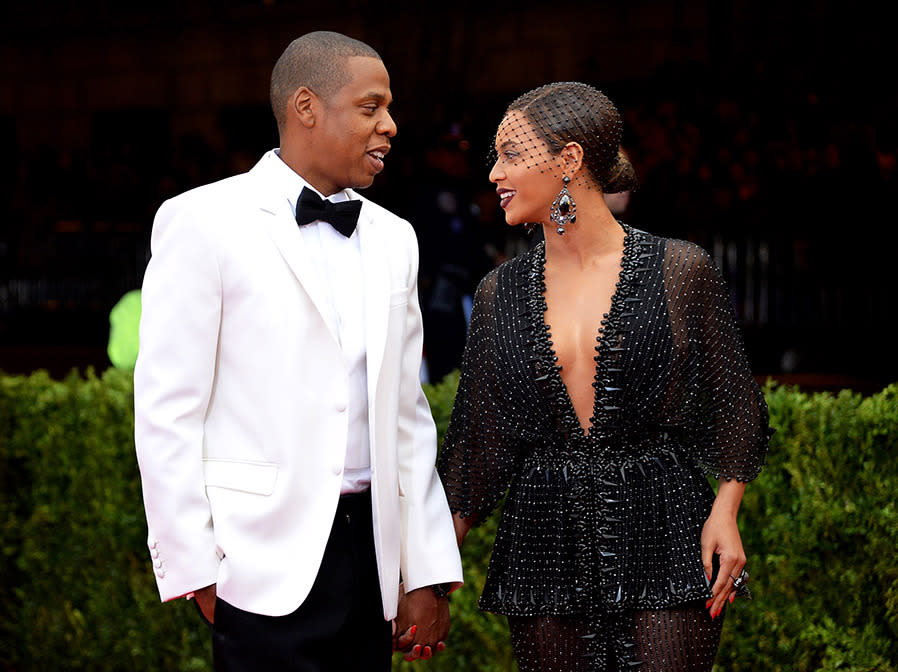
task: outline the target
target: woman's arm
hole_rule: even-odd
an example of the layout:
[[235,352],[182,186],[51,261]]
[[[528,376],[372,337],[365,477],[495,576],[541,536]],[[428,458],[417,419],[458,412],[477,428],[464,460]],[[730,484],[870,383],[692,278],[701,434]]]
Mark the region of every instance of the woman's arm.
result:
[[467,534],[473,526],[474,518],[470,516],[468,517],[462,517],[457,511],[453,516],[453,522],[458,546],[461,547],[462,544]]
[[736,592],[733,586],[734,579],[740,575],[746,563],[746,559],[737,524],[737,515],[746,484],[735,479],[728,481],[722,478],[719,483],[719,489],[710,514],[703,527],[701,538],[702,560],[706,574],[710,579],[712,575],[712,560],[714,553],[719,556],[719,571],[712,589],[712,597],[706,604],[713,619],[721,612],[728,598],[732,603]]

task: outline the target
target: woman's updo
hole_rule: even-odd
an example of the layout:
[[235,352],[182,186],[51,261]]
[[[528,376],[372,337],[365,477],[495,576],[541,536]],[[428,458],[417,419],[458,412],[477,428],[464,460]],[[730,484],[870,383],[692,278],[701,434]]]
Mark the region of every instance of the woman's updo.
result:
[[615,193],[634,189],[637,184],[635,170],[620,145],[622,133],[622,120],[617,108],[605,95],[593,87],[579,82],[556,82],[539,87],[520,96],[509,105],[508,111],[520,111],[530,123],[535,131],[556,156],[568,142],[576,142],[583,148],[584,163],[592,179],[606,193]]

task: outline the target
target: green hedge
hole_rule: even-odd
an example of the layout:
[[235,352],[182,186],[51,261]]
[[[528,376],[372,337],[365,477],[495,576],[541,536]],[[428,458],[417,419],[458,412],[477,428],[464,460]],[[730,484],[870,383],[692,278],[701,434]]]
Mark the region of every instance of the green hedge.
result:
[[[110,369],[99,378],[91,372],[55,382],[45,374],[0,378],[0,665],[7,670],[211,670],[209,637],[188,602],[160,605],[145,547],[146,532],[132,438],[133,416],[130,374]],[[741,517],[755,601],[731,606],[716,669],[738,672],[828,670],[898,672],[898,453],[898,385],[866,398],[851,393],[805,394],[794,388],[766,387],[775,434],[766,470],[747,490]],[[425,665],[431,670],[513,671],[505,620],[476,610],[476,596],[482,584],[496,517],[470,535],[462,552],[468,585],[452,597],[453,627],[448,649]],[[444,431],[458,378],[454,376],[427,390],[440,431]],[[414,669],[396,657],[394,670]]]

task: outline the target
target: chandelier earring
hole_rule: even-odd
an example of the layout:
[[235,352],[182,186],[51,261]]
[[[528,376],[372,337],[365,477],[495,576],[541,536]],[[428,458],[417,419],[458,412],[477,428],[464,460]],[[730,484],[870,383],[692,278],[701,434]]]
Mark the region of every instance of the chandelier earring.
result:
[[564,235],[566,226],[576,222],[576,204],[567,187],[570,182],[570,178],[566,174],[563,178],[563,187],[551,205],[550,214],[550,220],[556,227],[556,233],[559,235]]

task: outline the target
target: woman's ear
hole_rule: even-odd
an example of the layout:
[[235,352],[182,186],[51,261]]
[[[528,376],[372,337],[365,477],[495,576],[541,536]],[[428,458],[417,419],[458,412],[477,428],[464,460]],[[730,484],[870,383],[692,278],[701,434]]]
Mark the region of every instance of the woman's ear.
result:
[[317,105],[317,96],[307,87],[303,86],[296,90],[290,99],[288,114],[294,117],[305,127],[310,128],[315,125]]
[[572,177],[578,173],[583,166],[583,150],[580,144],[575,142],[570,142],[565,145],[561,152],[562,166],[564,173]]

